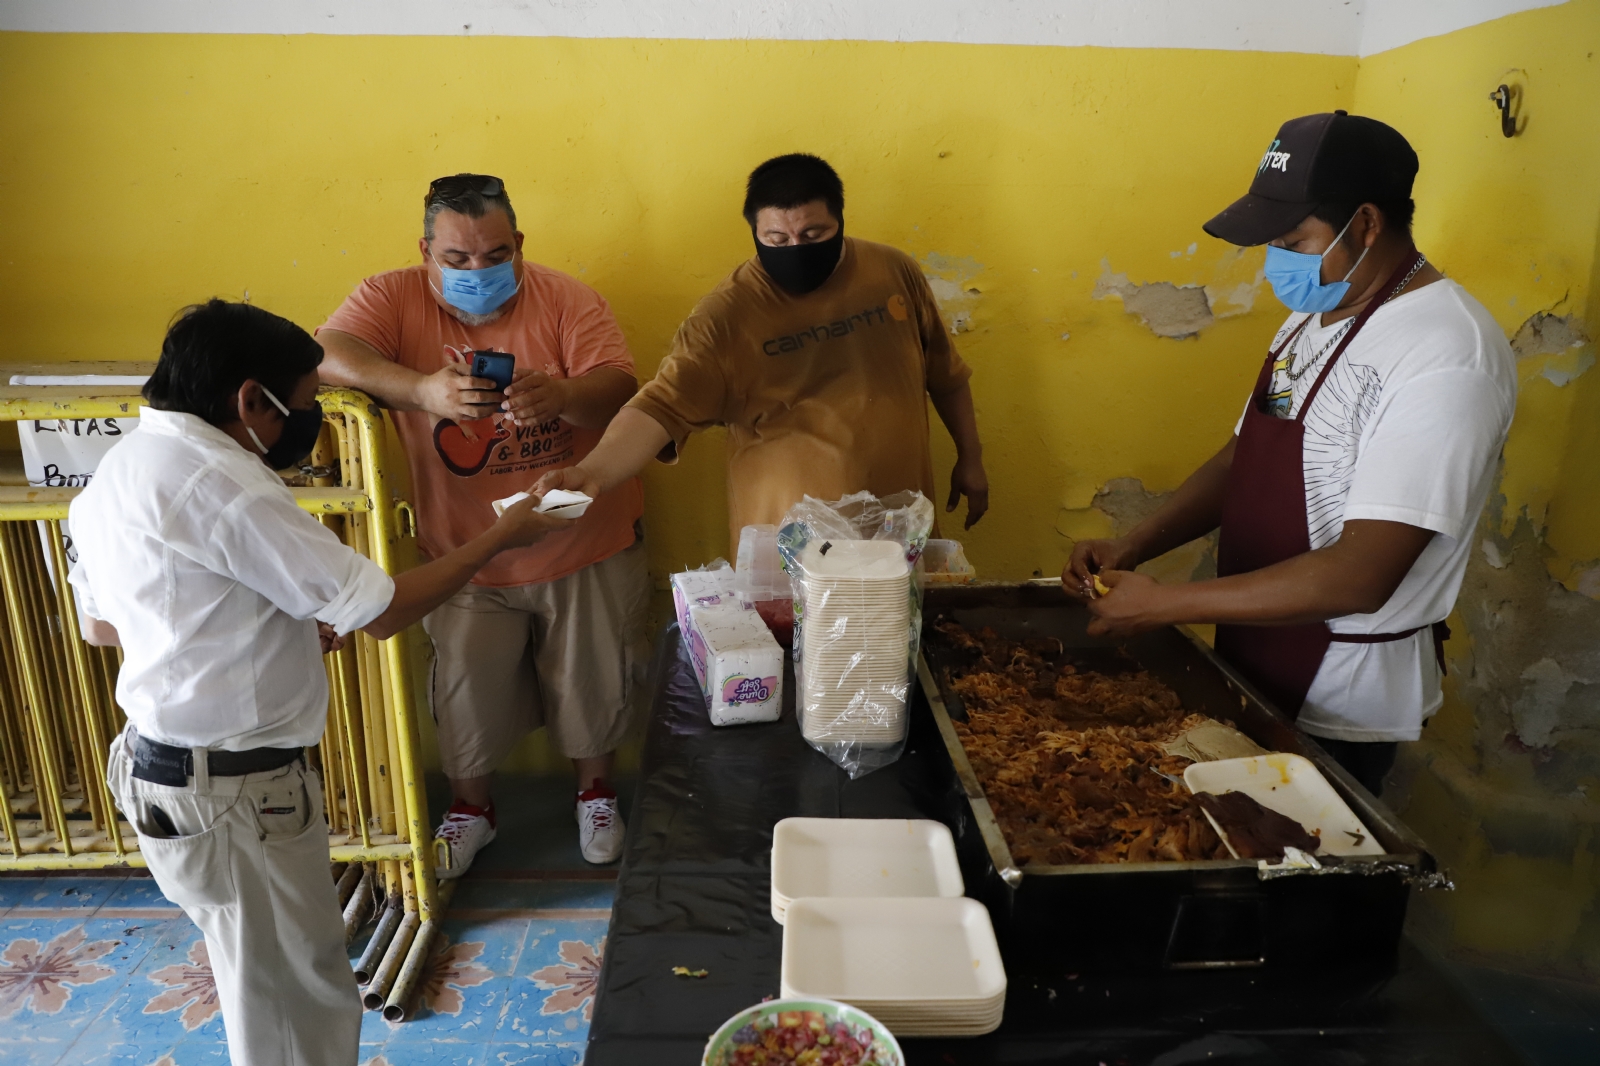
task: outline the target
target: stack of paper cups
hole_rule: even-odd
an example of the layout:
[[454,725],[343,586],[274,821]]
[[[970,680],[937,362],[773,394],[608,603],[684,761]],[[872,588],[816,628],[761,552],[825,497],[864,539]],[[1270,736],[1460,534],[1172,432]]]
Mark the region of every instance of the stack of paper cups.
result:
[[804,642],[800,670],[803,735],[812,742],[888,745],[905,738],[911,611],[911,571],[900,544],[892,541],[824,541],[808,544],[801,554]]

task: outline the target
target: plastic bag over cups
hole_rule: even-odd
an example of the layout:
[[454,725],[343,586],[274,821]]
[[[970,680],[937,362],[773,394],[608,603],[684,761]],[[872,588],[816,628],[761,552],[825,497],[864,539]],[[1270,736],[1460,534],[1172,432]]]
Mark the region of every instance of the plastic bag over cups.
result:
[[933,506],[921,493],[912,490],[880,500],[865,491],[829,503],[807,496],[789,511],[778,533],[778,547],[794,590],[794,659],[797,690],[795,702],[805,740],[855,778],[894,762],[904,749],[921,622],[921,590],[913,572],[933,526]]

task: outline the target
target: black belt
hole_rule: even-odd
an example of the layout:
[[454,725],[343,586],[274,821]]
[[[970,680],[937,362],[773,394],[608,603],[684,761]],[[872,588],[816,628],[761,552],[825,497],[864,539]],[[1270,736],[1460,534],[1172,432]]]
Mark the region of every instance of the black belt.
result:
[[[133,764],[132,777],[149,782],[174,787],[185,787],[193,774],[194,754],[192,749],[170,745],[143,737],[130,729],[131,742],[127,748]],[[264,747],[239,751],[209,750],[206,764],[211,776],[224,777],[240,776],[279,769],[303,757],[303,748],[273,748]]]

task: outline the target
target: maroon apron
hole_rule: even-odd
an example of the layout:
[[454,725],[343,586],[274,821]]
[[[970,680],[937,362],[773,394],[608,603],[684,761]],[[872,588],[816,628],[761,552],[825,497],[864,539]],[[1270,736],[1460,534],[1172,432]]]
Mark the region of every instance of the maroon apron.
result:
[[[1278,418],[1261,411],[1262,403],[1270,387],[1273,363],[1312,318],[1308,316],[1266,359],[1241,426],[1225,490],[1218,553],[1218,577],[1256,571],[1310,551],[1303,468],[1304,420],[1333,366],[1375,310],[1396,292],[1417,261],[1414,250],[1389,280],[1382,293],[1358,315],[1319,374],[1294,418]],[[1217,625],[1215,648],[1285,714],[1296,718],[1331,642],[1380,643],[1409,638],[1423,627],[1392,634],[1336,634],[1322,621],[1288,626]],[[1443,641],[1449,634],[1442,621],[1433,625],[1436,653],[1443,669]]]

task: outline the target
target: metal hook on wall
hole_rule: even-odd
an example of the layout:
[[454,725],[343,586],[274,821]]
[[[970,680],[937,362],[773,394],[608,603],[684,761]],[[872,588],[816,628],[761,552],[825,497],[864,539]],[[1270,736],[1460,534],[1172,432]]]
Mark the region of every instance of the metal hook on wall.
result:
[[1516,94],[1508,84],[1502,84],[1488,97],[1496,106],[1500,114],[1500,125],[1503,136],[1509,139],[1517,134],[1517,119],[1512,110]]

